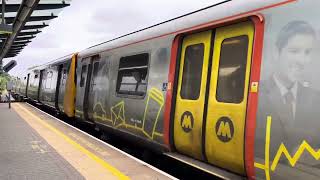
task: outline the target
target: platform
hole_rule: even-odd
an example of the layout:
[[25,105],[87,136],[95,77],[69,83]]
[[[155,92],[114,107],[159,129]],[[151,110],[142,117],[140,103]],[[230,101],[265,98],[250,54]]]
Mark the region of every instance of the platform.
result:
[[148,179],[173,179],[175,178],[161,171],[154,167],[143,162],[108,144],[69,125],[25,103],[12,103],[12,108],[8,110],[8,104],[0,104],[0,179],[5,180],[42,179],[40,180],[53,179],[61,180],[66,179],[95,179],[99,180],[106,179],[135,179],[139,180]]

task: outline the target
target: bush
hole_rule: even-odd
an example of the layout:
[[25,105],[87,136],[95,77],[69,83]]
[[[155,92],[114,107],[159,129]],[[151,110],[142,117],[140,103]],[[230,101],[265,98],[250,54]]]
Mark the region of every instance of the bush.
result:
[[2,92],[6,90],[6,85],[7,83],[10,79],[9,75],[5,74],[1,74],[0,77],[0,92]]

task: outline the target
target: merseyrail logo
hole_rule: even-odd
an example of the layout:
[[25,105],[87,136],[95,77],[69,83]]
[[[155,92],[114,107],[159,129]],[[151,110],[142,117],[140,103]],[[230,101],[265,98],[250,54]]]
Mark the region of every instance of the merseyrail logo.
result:
[[186,113],[185,111],[181,117],[181,126],[184,132],[189,133],[193,128],[194,123],[194,119],[192,113],[188,111],[186,111]]
[[220,141],[224,142],[228,142],[233,138],[234,132],[234,127],[232,121],[227,117],[222,117],[217,121],[215,129],[216,130],[216,134]]

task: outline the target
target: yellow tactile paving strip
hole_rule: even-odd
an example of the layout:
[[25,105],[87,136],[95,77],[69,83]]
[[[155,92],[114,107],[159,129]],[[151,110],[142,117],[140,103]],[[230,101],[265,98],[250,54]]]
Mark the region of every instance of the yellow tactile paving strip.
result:
[[35,130],[65,159],[75,168],[87,179],[95,179],[99,180],[104,179],[129,179],[129,177],[124,174],[117,169],[106,162],[85,148],[75,141],[70,138],[53,126],[47,123],[21,105],[19,104],[13,104],[12,106],[15,111]]

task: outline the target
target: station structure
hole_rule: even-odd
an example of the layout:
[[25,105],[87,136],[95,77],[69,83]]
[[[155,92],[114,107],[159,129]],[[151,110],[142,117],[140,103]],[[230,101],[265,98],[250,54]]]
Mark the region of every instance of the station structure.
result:
[[51,20],[58,17],[58,13],[64,8],[70,5],[70,0],[1,0],[1,13],[0,36],[0,73],[4,72],[3,65],[3,59],[8,58],[12,58],[18,55],[38,34],[42,32],[42,29],[48,26]]
[[[0,104],[0,179],[16,180],[27,179],[37,179],[46,180],[57,179],[61,180],[88,179],[98,180],[107,179],[135,179],[139,180],[144,179],[175,179],[175,178],[148,164],[72,126],[26,103],[12,103],[10,110],[5,102]],[[70,1],[64,0],[2,0],[1,10],[2,20],[0,26],[0,74],[10,70],[14,64],[6,64],[4,70],[2,65],[3,59],[17,56],[42,30],[49,25],[50,20],[58,17],[58,13],[65,7],[70,6]]]

